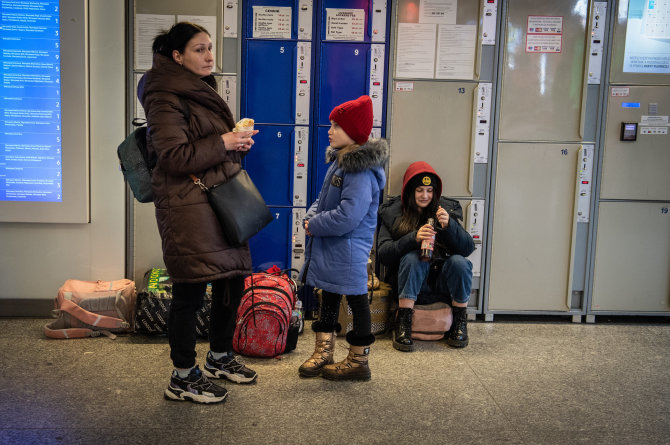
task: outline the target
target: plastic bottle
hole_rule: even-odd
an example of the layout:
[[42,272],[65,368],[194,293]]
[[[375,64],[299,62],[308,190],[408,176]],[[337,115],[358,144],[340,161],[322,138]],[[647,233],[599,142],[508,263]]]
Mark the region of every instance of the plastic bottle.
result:
[[[422,261],[429,261],[432,259],[435,239],[435,235],[428,239],[422,240],[421,247],[420,256]],[[434,226],[434,218],[428,218],[427,224]]]
[[304,328],[304,316],[303,312],[302,301],[298,299],[295,304],[295,306],[292,312],[291,322],[291,326],[298,328],[298,333],[302,333]]

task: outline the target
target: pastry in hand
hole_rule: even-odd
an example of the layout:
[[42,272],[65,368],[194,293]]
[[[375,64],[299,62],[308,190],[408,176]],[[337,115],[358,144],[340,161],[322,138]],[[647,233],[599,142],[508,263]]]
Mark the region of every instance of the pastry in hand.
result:
[[233,131],[236,132],[242,132],[253,131],[254,129],[254,119],[248,118],[244,118],[237,122]]

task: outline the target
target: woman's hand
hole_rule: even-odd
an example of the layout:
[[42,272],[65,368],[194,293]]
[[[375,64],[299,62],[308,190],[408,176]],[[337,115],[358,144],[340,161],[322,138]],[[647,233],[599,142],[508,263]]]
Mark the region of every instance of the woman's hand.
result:
[[308,228],[309,220],[305,220],[304,223],[304,227],[305,231],[308,236],[312,237],[312,234],[310,233]]
[[221,135],[226,150],[231,151],[248,151],[254,143],[252,137],[260,131],[255,129],[254,131],[238,132],[229,132]]
[[438,206],[438,211],[437,209],[436,217],[438,221],[443,229],[448,225],[450,217],[449,216],[448,212],[440,206]]
[[416,240],[420,244],[423,240],[427,240],[432,238],[436,233],[433,227],[434,226],[428,225],[430,224],[425,224],[417,231]]

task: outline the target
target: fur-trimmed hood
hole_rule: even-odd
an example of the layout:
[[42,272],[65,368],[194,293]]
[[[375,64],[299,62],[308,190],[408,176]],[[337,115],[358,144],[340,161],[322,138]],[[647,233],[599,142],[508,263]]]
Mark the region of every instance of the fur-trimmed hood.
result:
[[[382,138],[370,138],[364,145],[356,147],[352,149],[347,148],[339,149],[335,149],[329,146],[326,150],[326,162],[329,163],[337,160],[339,167],[346,172],[358,172],[375,167],[380,167],[384,168],[389,158],[388,148],[388,144],[386,140]],[[340,152],[340,150],[345,150],[345,152]]]

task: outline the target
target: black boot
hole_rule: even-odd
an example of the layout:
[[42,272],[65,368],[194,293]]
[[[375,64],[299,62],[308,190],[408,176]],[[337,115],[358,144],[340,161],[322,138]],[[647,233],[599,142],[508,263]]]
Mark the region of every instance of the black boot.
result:
[[457,348],[461,348],[468,345],[467,322],[467,308],[463,307],[452,307],[453,323],[447,337],[446,341],[448,345]]
[[393,333],[393,347],[398,350],[409,352],[414,350],[414,344],[411,336],[412,328],[412,323],[413,309],[409,308],[398,308],[396,315],[396,321]]

